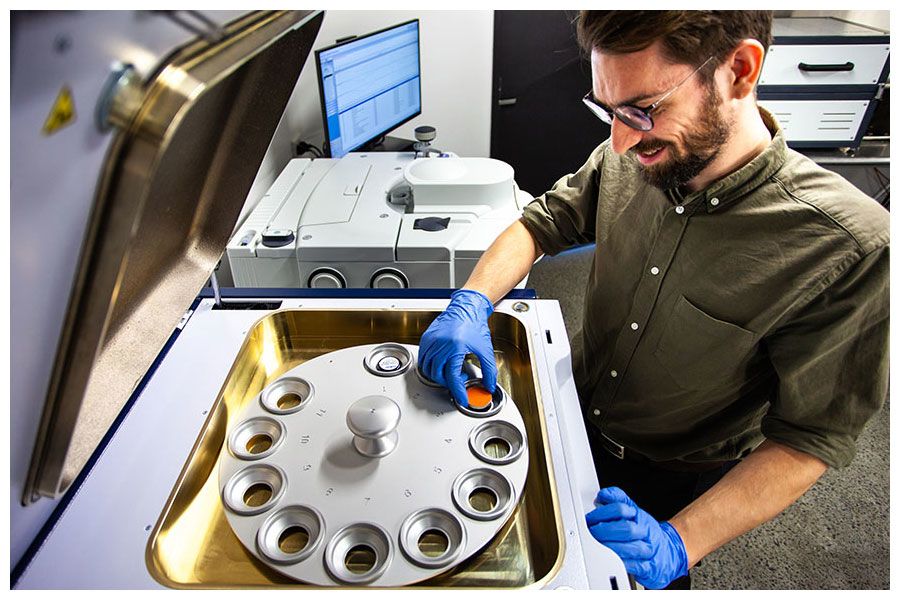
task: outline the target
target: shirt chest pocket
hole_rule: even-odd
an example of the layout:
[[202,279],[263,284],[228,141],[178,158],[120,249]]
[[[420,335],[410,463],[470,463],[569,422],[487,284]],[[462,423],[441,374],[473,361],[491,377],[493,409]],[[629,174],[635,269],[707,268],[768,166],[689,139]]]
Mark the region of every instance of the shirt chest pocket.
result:
[[701,390],[713,389],[734,382],[734,376],[749,357],[756,342],[756,334],[734,324],[712,317],[682,296],[677,301],[671,316],[666,324],[654,355],[668,374],[682,389]]

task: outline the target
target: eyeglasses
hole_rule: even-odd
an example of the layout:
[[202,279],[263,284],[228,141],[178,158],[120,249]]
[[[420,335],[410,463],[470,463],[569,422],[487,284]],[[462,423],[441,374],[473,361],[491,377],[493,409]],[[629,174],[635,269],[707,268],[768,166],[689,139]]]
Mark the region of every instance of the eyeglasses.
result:
[[611,109],[596,100],[590,90],[581,100],[595,115],[608,125],[612,125],[614,116],[633,129],[644,132],[652,130],[654,124],[651,113],[667,98],[711,61],[714,56],[710,56],[707,60],[672,88],[663,94],[657,101],[646,108],[642,108],[627,104],[617,106]]

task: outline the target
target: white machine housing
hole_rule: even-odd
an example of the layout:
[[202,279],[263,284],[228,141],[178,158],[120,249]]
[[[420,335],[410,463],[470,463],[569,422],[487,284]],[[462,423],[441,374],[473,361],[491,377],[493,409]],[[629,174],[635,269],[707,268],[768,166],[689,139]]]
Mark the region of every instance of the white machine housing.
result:
[[388,152],[380,153],[351,153],[340,159],[292,159],[226,246],[227,255],[236,287],[319,288],[448,288],[463,285],[482,254],[498,235],[520,216],[523,206],[534,199],[515,185],[513,168],[500,160],[446,155],[419,159],[414,152]]
[[[21,589],[163,589],[147,568],[147,544],[153,527],[206,420],[250,328],[268,312],[264,310],[215,310],[213,299],[203,299],[187,315],[176,340],[165,354],[120,427],[14,587]],[[522,322],[533,357],[534,381],[540,395],[544,423],[565,540],[561,564],[540,585],[547,589],[627,589],[631,586],[623,563],[613,552],[592,538],[583,515],[592,508],[598,485],[571,369],[570,350],[559,304],[554,300],[504,300],[497,304],[494,312],[507,314]],[[269,298],[287,310],[444,310],[448,299],[393,298]],[[185,541],[185,552],[190,552],[195,541]],[[202,368],[197,368],[197,356],[203,356]]]
[[[18,341],[11,362],[10,503],[11,589],[162,589],[148,568],[148,540],[251,327],[270,310],[264,302],[215,302],[196,296],[221,256],[323,19],[322,11],[268,11],[217,14],[206,37],[183,29],[183,11],[53,11],[14,15],[11,102],[11,184],[12,337]],[[387,236],[393,249],[422,247],[413,219],[437,215],[449,219],[448,230],[467,217],[473,224],[448,246],[447,254],[460,259],[494,218],[514,220],[523,197],[512,181],[512,170],[483,159],[434,158],[416,162],[414,155],[379,155],[290,163],[254,216],[271,239],[287,241],[282,248],[263,247],[254,232],[243,249],[249,260],[277,262],[284,247],[292,249],[282,262],[300,274],[296,240],[324,249],[329,226],[352,224],[355,229],[340,239],[356,263]],[[556,300],[506,300],[495,307],[523,324],[522,344],[530,344],[535,389],[539,395],[560,519],[564,555],[541,585],[550,588],[624,589],[630,585],[621,559],[591,537],[584,519],[598,486],[572,375],[565,324]],[[410,292],[312,298],[288,289],[262,296],[286,310],[440,311],[448,299],[423,299]],[[79,117],[49,137],[40,131],[62,82],[70,82]],[[89,118],[104,90],[125,108],[115,121]],[[132,84],[121,83],[118,65],[123,59],[140,65]],[[445,211],[452,188],[473,202]],[[292,220],[278,221],[283,204],[302,201]],[[374,232],[374,223],[397,222],[392,234]],[[378,204],[367,205],[368,189],[381,190]],[[184,553],[202,539],[180,539]],[[462,164],[467,176],[445,183]],[[414,204],[394,182],[411,186]],[[311,202],[327,188],[341,191]],[[210,26],[210,15],[193,15]],[[501,205],[512,194],[516,206]]]

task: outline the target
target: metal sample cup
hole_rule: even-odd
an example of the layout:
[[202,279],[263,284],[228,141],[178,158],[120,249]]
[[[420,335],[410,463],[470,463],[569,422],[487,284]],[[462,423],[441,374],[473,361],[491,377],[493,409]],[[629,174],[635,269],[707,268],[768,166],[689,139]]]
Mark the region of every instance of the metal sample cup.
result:
[[466,542],[465,530],[461,520],[445,510],[434,508],[419,510],[408,517],[401,527],[399,539],[401,548],[410,561],[424,568],[440,568],[451,564],[458,556]]
[[465,515],[477,520],[487,521],[496,519],[505,513],[512,503],[514,497],[512,485],[506,477],[499,472],[486,468],[479,468],[462,473],[454,482],[452,489],[453,500],[459,510]]
[[379,526],[369,523],[361,523],[348,526],[340,530],[329,542],[325,550],[324,562],[329,573],[338,582],[352,584],[362,584],[372,582],[382,575],[387,568],[392,557],[392,550],[390,538]]
[[481,460],[490,464],[501,465],[510,464],[521,456],[526,445],[524,435],[518,428],[505,421],[491,421],[481,424],[474,428],[469,437],[469,446],[473,453]]
[[364,360],[364,366],[371,373],[378,376],[387,377],[391,377],[399,375],[405,372],[412,363],[412,355],[406,348],[399,344],[393,343],[387,343],[378,346],[369,353]]
[[278,415],[283,415],[295,413],[305,407],[314,395],[313,385],[304,379],[296,377],[281,377],[262,392],[260,400],[262,405],[268,412]]
[[258,460],[269,456],[278,449],[285,437],[285,427],[282,422],[266,417],[256,417],[248,420],[236,426],[229,437],[229,449],[235,457],[245,460]]
[[257,538],[258,547],[265,556],[271,560],[283,564],[292,564],[308,558],[316,549],[321,541],[324,530],[323,518],[313,507],[299,505],[285,507],[268,517],[260,529]]
[[223,499],[227,507],[236,513],[244,515],[253,515],[262,513],[273,507],[279,500],[284,490],[286,478],[281,469],[270,465],[259,464],[247,467],[234,474],[223,489]]

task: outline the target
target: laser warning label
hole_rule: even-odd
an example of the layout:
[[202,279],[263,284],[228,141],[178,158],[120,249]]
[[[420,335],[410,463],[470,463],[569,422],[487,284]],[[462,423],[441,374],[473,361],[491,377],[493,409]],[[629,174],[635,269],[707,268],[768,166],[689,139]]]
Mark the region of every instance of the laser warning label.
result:
[[60,91],[56,99],[44,124],[42,131],[45,135],[50,135],[74,121],[76,117],[73,97],[70,87],[65,84]]

